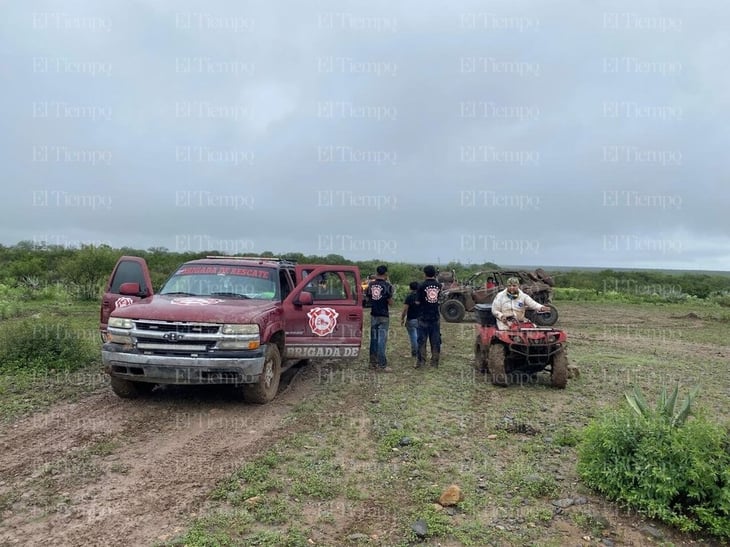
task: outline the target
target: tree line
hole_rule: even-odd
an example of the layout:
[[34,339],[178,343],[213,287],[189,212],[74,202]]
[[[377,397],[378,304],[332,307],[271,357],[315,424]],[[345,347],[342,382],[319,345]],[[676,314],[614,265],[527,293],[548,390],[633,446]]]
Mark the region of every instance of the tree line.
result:
[[[147,261],[155,288],[159,288],[164,281],[181,263],[210,255],[225,254],[215,250],[200,252],[173,252],[161,247],[142,250],[125,247],[115,248],[105,245],[86,245],[76,248],[24,241],[12,246],[0,246],[0,284],[6,288],[20,290],[29,295],[64,291],[79,300],[93,300],[99,298],[102,289],[118,258],[124,255],[141,256]],[[700,298],[730,295],[730,273],[668,272],[657,270],[575,270],[551,272],[557,287],[592,291],[598,294],[657,295],[661,296],[682,295]],[[382,260],[351,261],[342,256],[334,254],[322,256],[289,253],[280,257],[303,263],[348,264],[358,266],[363,277],[373,273]],[[387,261],[391,283],[406,287],[410,281],[423,279],[422,264]],[[463,264],[458,261],[440,265],[434,264],[442,271],[454,271],[457,279],[463,280],[476,271],[501,269],[499,265],[489,262],[481,264]],[[265,252],[255,256],[274,257],[273,253]]]

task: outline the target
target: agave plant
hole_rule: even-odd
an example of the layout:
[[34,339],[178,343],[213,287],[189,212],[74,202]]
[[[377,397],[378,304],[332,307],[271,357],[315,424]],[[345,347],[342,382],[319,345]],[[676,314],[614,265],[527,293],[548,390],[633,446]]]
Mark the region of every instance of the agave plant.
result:
[[630,407],[641,417],[645,419],[649,419],[653,417],[657,417],[663,420],[673,427],[679,427],[684,424],[691,413],[691,405],[699,390],[699,386],[693,387],[684,401],[677,407],[677,401],[679,386],[677,383],[672,393],[668,396],[666,387],[663,387],[656,404],[656,410],[652,410],[647,403],[641,391],[638,387],[634,386],[632,392],[625,392],[625,397]]

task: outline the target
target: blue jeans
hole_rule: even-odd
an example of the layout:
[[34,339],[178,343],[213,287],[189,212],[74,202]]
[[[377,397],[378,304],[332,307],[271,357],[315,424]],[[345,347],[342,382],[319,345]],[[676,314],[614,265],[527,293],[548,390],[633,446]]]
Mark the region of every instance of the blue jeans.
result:
[[387,367],[386,348],[389,325],[389,317],[371,316],[370,343],[370,364],[377,365],[381,368]]
[[406,321],[406,329],[409,337],[411,349],[411,355],[416,357],[418,349],[418,319],[410,319]]
[[441,345],[440,322],[438,319],[433,321],[419,319],[418,326],[418,346],[417,363],[420,365],[424,364],[426,359],[426,341],[428,340],[430,344],[431,354],[431,361],[432,365],[437,366],[439,362]]

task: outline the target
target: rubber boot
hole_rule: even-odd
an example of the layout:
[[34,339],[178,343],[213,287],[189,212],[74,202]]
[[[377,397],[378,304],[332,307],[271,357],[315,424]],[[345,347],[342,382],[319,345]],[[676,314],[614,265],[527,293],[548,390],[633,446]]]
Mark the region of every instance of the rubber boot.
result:
[[440,354],[440,352],[432,352],[431,361],[431,366],[435,368],[439,366]]
[[415,368],[420,368],[424,366],[425,364],[425,357],[426,349],[425,342],[423,345],[419,345],[416,357],[416,361]]

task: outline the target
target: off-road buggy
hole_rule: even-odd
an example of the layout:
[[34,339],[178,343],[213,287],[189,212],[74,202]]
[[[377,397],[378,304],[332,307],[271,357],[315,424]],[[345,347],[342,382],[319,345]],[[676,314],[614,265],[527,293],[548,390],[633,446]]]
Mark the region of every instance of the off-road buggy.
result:
[[511,377],[533,377],[539,372],[545,370],[550,372],[551,386],[562,389],[566,387],[569,369],[566,347],[567,337],[564,331],[548,327],[537,327],[533,322],[510,322],[510,330],[499,330],[490,304],[478,304],[475,309],[479,324],[476,329],[475,354],[474,366],[479,372],[489,374],[494,385],[507,386]]
[[[491,304],[496,294],[506,287],[507,281],[510,277],[517,277],[520,281],[520,289],[539,303],[550,308],[549,312],[540,313],[530,310],[526,311],[526,318],[541,326],[549,326],[554,325],[558,318],[558,310],[552,303],[552,288],[554,284],[553,279],[540,268],[533,272],[517,271],[480,271],[473,274],[463,282],[442,291],[440,310],[442,316],[448,322],[459,322],[463,320],[467,311],[475,311],[475,306],[479,304]],[[488,288],[486,281],[491,277],[494,285]]]

